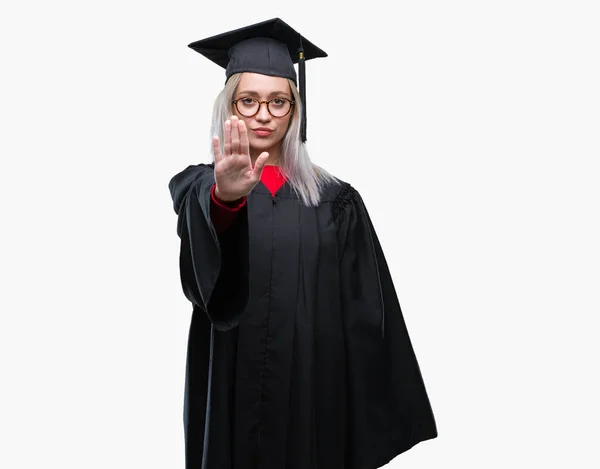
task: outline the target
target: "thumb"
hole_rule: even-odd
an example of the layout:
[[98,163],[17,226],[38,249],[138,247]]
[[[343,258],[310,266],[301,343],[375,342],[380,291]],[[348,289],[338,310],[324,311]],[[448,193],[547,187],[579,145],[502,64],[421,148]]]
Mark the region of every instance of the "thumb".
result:
[[260,178],[262,173],[263,168],[264,168],[269,157],[269,153],[267,152],[262,152],[256,160],[253,170],[253,176],[256,178],[257,182]]

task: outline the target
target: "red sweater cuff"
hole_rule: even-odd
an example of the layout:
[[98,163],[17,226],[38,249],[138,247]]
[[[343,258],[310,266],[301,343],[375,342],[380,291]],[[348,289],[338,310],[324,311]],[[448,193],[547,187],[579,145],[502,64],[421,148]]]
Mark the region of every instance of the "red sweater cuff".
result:
[[216,197],[215,193],[216,184],[213,184],[211,191],[211,201],[210,212],[211,220],[216,231],[219,235],[225,232],[237,217],[240,211],[246,203],[246,197],[241,198],[239,201],[235,201],[231,203],[221,201]]
[[239,210],[245,205],[246,201],[246,197],[242,197],[236,201],[230,202],[220,201],[215,194],[216,184],[213,184],[211,191],[211,199],[219,208],[224,210],[228,212],[234,212]]

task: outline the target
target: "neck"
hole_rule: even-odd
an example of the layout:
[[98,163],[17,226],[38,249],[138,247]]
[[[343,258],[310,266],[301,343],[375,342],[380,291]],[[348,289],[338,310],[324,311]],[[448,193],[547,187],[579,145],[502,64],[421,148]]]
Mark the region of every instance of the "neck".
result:
[[[268,165],[278,165],[280,155],[281,145],[276,145],[275,147],[265,150],[269,153],[269,157],[266,163]],[[255,164],[256,160],[263,150],[259,150],[251,148],[250,151],[251,160],[253,165]]]

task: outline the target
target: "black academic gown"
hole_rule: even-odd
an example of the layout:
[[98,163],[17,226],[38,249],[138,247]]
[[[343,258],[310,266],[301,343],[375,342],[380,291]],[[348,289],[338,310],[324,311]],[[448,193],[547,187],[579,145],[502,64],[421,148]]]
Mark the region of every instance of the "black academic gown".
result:
[[376,469],[419,442],[437,437],[435,420],[380,243],[359,193],[346,182],[326,188],[319,207],[304,207],[287,182],[273,196],[261,181],[247,197],[247,204],[223,236],[217,235],[210,218],[210,189],[214,182],[214,165],[191,165],[171,179],[169,186],[178,220],[177,233],[181,239],[180,270],[184,295],[193,303],[186,367],[184,416],[186,469]]

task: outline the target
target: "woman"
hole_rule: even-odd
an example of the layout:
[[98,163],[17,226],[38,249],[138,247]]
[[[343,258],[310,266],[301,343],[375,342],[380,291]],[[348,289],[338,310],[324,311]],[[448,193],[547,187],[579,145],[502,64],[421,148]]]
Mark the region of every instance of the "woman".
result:
[[[213,163],[189,166],[171,179],[169,186],[178,220],[177,233],[181,239],[180,268],[183,291],[193,305],[187,356],[184,420],[186,440],[186,468],[213,469],[376,469],[421,441],[437,437],[436,424],[383,252],[361,197],[354,188],[311,163],[304,146],[306,122],[296,84],[293,50],[299,38],[306,60],[319,55],[314,46],[278,18],[190,44],[226,69],[227,81],[214,106],[213,123]],[[227,52],[226,60],[210,54],[216,49]]]

